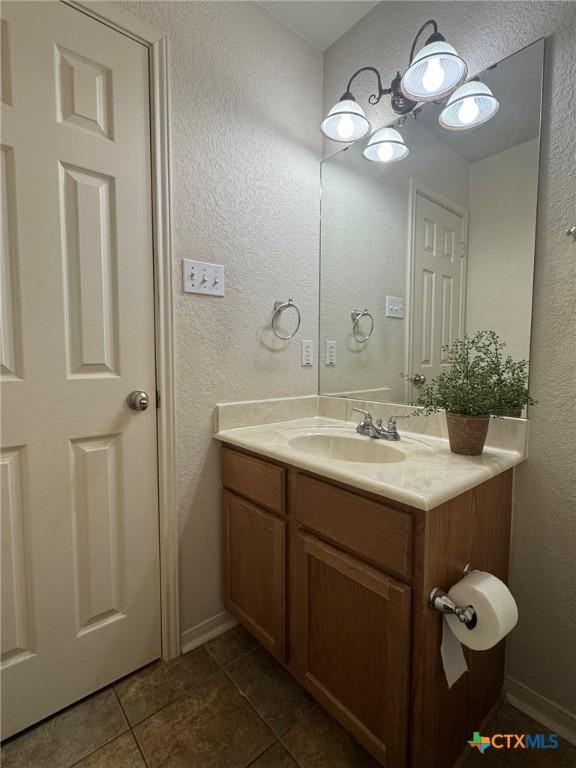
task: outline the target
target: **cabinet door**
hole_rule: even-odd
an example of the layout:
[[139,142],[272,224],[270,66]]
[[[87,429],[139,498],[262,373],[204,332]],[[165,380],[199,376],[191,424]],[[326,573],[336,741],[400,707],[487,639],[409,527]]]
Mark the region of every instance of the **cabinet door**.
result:
[[285,578],[286,540],[286,522],[238,497],[233,494],[224,492],[225,541],[225,605],[273,655],[282,660],[285,656],[285,632],[286,582]]
[[411,589],[351,556],[345,554],[310,535],[298,532],[296,543],[294,583],[300,606],[295,617],[300,623],[299,630],[293,634],[300,671],[309,690],[337,718],[385,765],[392,768],[405,766],[408,717]]

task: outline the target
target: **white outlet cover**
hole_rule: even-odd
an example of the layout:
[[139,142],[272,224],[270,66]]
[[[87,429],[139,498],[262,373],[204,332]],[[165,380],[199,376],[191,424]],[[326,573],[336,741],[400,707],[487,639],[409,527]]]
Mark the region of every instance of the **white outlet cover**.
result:
[[387,296],[386,297],[386,312],[385,310],[386,317],[400,318],[404,318],[404,301],[402,297]]
[[225,270],[223,265],[204,262],[187,259],[183,259],[182,264],[182,268],[183,288],[184,292],[214,296],[224,296],[225,292]]
[[325,345],[325,366],[336,366],[336,341],[332,341],[326,340]]
[[301,363],[303,367],[309,367],[313,365],[314,361],[314,344],[312,340],[301,340]]

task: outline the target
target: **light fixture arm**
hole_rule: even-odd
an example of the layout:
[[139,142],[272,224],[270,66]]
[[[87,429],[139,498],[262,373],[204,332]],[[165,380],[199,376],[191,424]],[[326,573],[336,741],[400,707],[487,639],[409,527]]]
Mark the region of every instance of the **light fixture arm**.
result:
[[415,54],[416,46],[420,37],[426,28],[431,25],[433,28],[433,32],[426,42],[426,45],[433,42],[444,42],[445,40],[444,36],[438,32],[438,23],[432,19],[425,22],[417,33],[411,48],[409,62],[409,66],[411,65]]
[[383,88],[381,76],[379,72],[375,67],[369,66],[365,66],[356,71],[349,80],[346,92],[341,98],[341,100],[355,100],[351,92],[352,83],[359,74],[366,71],[370,71],[374,73],[377,79],[378,93],[369,96],[368,101],[371,105],[377,105],[383,96],[391,93],[391,89]]

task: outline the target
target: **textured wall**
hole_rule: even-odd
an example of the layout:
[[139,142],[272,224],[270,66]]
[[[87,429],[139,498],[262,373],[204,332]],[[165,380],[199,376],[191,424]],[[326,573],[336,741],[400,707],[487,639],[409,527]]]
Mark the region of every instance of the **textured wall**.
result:
[[[565,228],[576,224],[576,162],[573,143],[576,132],[576,70],[574,58],[576,33],[576,3],[537,2],[385,2],[380,4],[325,53],[325,108],[331,106],[340,95],[351,71],[370,63],[393,75],[397,67],[404,67],[414,34],[423,21],[435,17],[449,40],[469,63],[473,74],[540,37],[548,35],[543,115],[540,192],[538,214],[532,347],[531,389],[540,402],[530,413],[529,459],[516,472],[515,519],[512,551],[512,586],[520,606],[520,623],[509,640],[509,675],[572,712],[576,712],[576,614],[574,610],[574,553],[576,549],[576,492],[575,473],[576,415],[574,391],[576,376],[575,334],[576,246],[565,234]],[[384,102],[370,111],[376,125],[386,122],[393,116]],[[357,95],[365,100],[372,81],[366,81],[364,92]]]
[[[300,367],[300,338],[317,338],[320,124],[322,103],[322,55],[256,4],[249,2],[124,2],[119,5],[169,34],[171,51],[171,128],[172,132],[174,288],[176,325],[177,471],[180,532],[182,630],[189,629],[221,612],[221,528],[218,448],[211,438],[213,408],[216,402],[317,393],[317,369]],[[185,257],[222,263],[226,266],[226,297],[219,299],[181,293],[181,259]],[[267,330],[274,300],[291,296],[302,310],[302,330],[294,342],[274,344]]]

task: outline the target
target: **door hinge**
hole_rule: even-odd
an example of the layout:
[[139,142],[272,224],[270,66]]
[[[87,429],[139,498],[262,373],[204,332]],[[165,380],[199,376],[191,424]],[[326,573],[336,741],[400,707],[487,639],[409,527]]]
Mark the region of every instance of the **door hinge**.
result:
[[156,407],[159,408],[160,408],[161,404],[161,396],[160,391],[157,390],[156,393]]
[[460,254],[461,258],[464,258],[465,256],[466,246],[465,242],[462,241],[461,244]]

